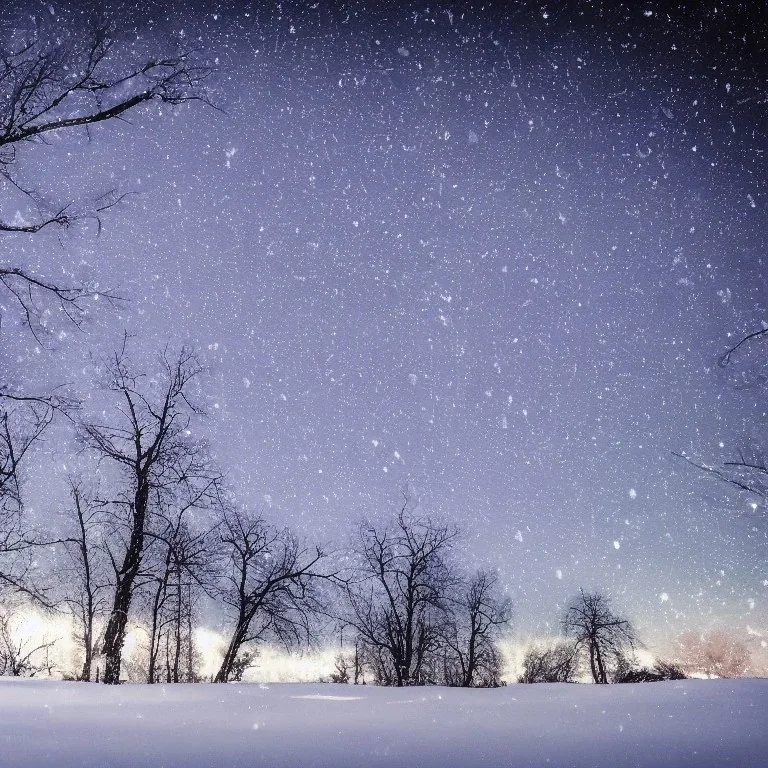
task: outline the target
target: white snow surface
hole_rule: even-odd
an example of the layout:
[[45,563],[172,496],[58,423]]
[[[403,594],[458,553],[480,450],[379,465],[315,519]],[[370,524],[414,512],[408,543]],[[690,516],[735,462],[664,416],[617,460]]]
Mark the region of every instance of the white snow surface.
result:
[[265,768],[417,766],[423,768],[534,766],[594,768],[656,768],[744,766],[768,766],[768,728],[764,727],[768,700],[768,680],[706,680],[611,686],[575,685],[516,685],[494,690],[468,690],[433,687],[400,689],[326,684],[124,685],[119,687],[65,682],[0,679],[0,767],[140,767],[261,766]]

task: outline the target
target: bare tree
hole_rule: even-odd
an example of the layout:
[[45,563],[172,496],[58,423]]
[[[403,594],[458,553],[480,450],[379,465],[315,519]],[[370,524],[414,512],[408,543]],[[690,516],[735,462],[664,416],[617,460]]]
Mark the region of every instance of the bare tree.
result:
[[573,598],[565,613],[562,623],[563,630],[566,636],[573,637],[576,649],[588,653],[591,673],[595,683],[606,685],[609,681],[609,667],[628,649],[634,649],[637,642],[633,627],[628,620],[614,613],[611,608],[609,599],[600,593],[585,593],[582,589],[579,594]]
[[302,547],[297,537],[288,530],[272,527],[263,518],[248,511],[224,506],[219,531],[224,563],[216,595],[230,613],[234,625],[225,654],[214,681],[222,684],[232,679],[237,666],[246,656],[249,664],[254,651],[251,647],[243,652],[245,646],[268,639],[275,639],[287,646],[311,638],[313,619],[322,606],[317,582],[332,578],[332,574],[323,569],[325,555],[319,547],[311,551]]
[[[345,651],[343,647],[334,659],[334,671],[329,674],[328,682],[335,683],[351,683],[355,685],[361,684],[365,685],[364,668],[364,658],[359,637],[355,643],[354,649],[351,653]],[[325,683],[325,678],[321,678],[320,681]]]
[[[48,228],[66,228],[79,219],[90,218],[100,224],[100,216],[124,197],[111,189],[89,204],[61,201],[51,203],[21,180],[19,169],[27,153],[59,134],[89,129],[98,124],[125,119],[132,112],[153,102],[175,105],[193,101],[207,101],[205,81],[210,71],[194,63],[188,51],[179,50],[170,55],[150,56],[134,62],[120,42],[114,23],[104,16],[94,16],[85,24],[64,25],[61,20],[37,22],[24,33],[2,28],[6,39],[0,42],[0,179],[4,182],[5,206],[17,204],[21,208],[14,219],[0,218],[0,234],[10,237],[33,234]],[[45,603],[40,586],[30,582],[30,552],[38,544],[25,525],[21,495],[21,466],[58,411],[68,413],[76,403],[62,392],[34,393],[5,373],[0,376],[0,585],[23,591]],[[51,330],[50,318],[58,318],[78,328],[82,325],[94,300],[116,298],[110,291],[98,289],[97,284],[64,283],[22,264],[8,262],[8,256],[0,258],[0,330],[9,312],[40,342]],[[18,255],[18,247],[5,250]]]
[[96,500],[95,495],[85,491],[82,483],[70,479],[70,493],[72,504],[72,534],[63,540],[68,563],[59,573],[64,583],[64,601],[72,614],[77,628],[75,637],[82,649],[83,665],[77,679],[84,681],[91,681],[93,661],[97,650],[97,621],[104,616],[108,606],[107,594],[109,586],[104,560],[102,531],[105,503]]
[[[752,499],[755,511],[761,505],[764,513],[768,505],[768,460],[762,447],[751,449],[742,449],[732,460],[714,464],[699,462],[681,452],[672,454],[710,476],[728,484]],[[733,384],[738,388],[765,386],[768,382],[768,368],[763,358],[758,364],[758,372],[746,372],[751,366],[744,366],[739,370],[738,362],[761,340],[768,339],[768,327],[748,334],[719,357],[718,364],[723,369],[732,367],[738,371],[738,381]]]
[[18,626],[14,625],[11,615],[7,612],[0,610],[0,676],[31,677],[41,673],[51,674],[56,667],[50,657],[50,650],[57,641],[44,638],[39,642],[35,642],[28,637],[19,637]]
[[437,523],[427,517],[416,517],[407,494],[394,523],[382,528],[364,522],[360,528],[355,577],[346,585],[347,611],[344,622],[355,629],[367,663],[374,671],[374,677],[382,684],[402,686],[428,682],[436,665],[436,656],[441,646],[450,612],[449,599],[458,582],[447,560],[458,534],[455,528]]
[[653,667],[643,666],[634,655],[620,654],[616,661],[615,667],[612,674],[612,682],[618,684],[652,682],[658,682],[666,680],[679,680],[686,679],[686,675],[678,665],[662,660],[655,661]]
[[499,635],[509,623],[512,609],[511,601],[498,594],[498,577],[494,572],[479,570],[462,588],[460,596],[453,601],[452,615],[444,638],[448,649],[446,656],[448,683],[465,687],[496,687],[501,684],[501,659],[496,645]]
[[[92,15],[86,23],[39,25],[22,39],[7,44],[0,52],[0,173],[10,186],[28,199],[38,213],[31,218],[19,217],[13,221],[0,221],[0,231],[15,233],[35,233],[48,226],[66,227],[84,214],[68,202],[49,210],[39,193],[21,184],[15,172],[22,147],[45,142],[50,134],[93,126],[100,123],[121,119],[137,107],[153,102],[176,105],[198,100],[207,102],[204,83],[210,71],[193,63],[187,50],[130,62],[121,48],[114,22],[106,15]],[[97,201],[87,214],[95,216],[115,201],[111,194]],[[65,293],[57,297],[71,306],[72,295]],[[28,277],[16,274],[19,281],[26,282]]]
[[191,506],[174,504],[164,516],[164,525],[155,536],[157,543],[153,553],[154,564],[150,563],[146,579],[149,614],[149,638],[147,683],[156,683],[159,678],[161,654],[164,649],[165,681],[170,683],[193,682],[196,678],[197,653],[194,644],[193,627],[198,599],[203,591],[212,591],[215,577],[214,553],[211,546],[211,530],[207,527],[194,533],[187,517]]
[[[189,51],[180,50],[170,55],[151,56],[131,62],[120,42],[114,22],[107,16],[93,15],[86,23],[38,25],[19,38],[0,44],[0,177],[27,205],[27,211],[18,213],[14,220],[0,219],[0,233],[33,234],[51,226],[65,228],[84,217],[100,221],[100,215],[124,197],[112,189],[87,206],[70,201],[49,205],[40,193],[19,181],[18,166],[24,155],[20,150],[46,143],[51,135],[89,129],[97,124],[124,119],[132,111],[153,102],[175,105],[196,101],[209,103],[204,85],[210,70],[194,63]],[[21,321],[38,340],[47,332],[50,311],[80,327],[91,299],[115,298],[91,284],[64,284],[16,264],[0,263],[0,296],[20,313]]]
[[43,589],[31,579],[32,553],[38,541],[25,522],[21,488],[21,478],[20,467],[35,443],[49,425],[53,417],[53,409],[43,402],[35,402],[2,406],[0,399],[0,592],[5,588],[21,592],[46,603]]
[[679,664],[686,673],[704,675],[709,677],[732,678],[742,676],[747,670],[750,663],[751,653],[745,642],[734,633],[723,629],[715,629],[708,632],[701,633],[690,630],[682,633],[677,639],[678,659]]
[[561,641],[549,646],[532,646],[526,652],[523,662],[523,670],[518,679],[519,683],[531,684],[536,683],[554,683],[558,682],[569,683],[575,682],[581,667],[578,650],[573,642]]
[[110,504],[112,536],[107,549],[114,574],[114,593],[103,645],[105,660],[104,683],[119,683],[121,657],[130,607],[147,548],[155,541],[157,515],[170,495],[184,493],[190,507],[204,507],[215,493],[221,476],[212,467],[203,443],[195,439],[190,428],[192,418],[203,414],[191,399],[191,388],[203,369],[191,349],[183,348],[177,358],[171,358],[167,350],[161,355],[159,377],[148,382],[142,374],[134,372],[128,359],[127,340],[106,366],[107,388],[115,396],[114,423],[81,422],[80,431],[84,442],[101,458],[117,466],[125,482],[125,494]]

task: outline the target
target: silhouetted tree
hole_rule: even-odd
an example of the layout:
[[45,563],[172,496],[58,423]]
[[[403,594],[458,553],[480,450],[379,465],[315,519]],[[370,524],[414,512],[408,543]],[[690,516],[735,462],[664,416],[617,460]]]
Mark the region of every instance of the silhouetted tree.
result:
[[519,683],[531,684],[536,683],[573,683],[579,675],[581,664],[577,647],[573,642],[561,641],[551,646],[533,646],[528,649],[523,660],[523,670],[518,679]]
[[338,653],[334,660],[334,670],[329,677],[329,682],[339,684],[348,684],[350,681],[350,671],[353,665],[351,659],[343,653]]
[[162,521],[153,537],[156,541],[153,551],[153,561],[146,570],[147,594],[150,621],[147,678],[150,684],[158,681],[160,651],[165,650],[165,681],[169,683],[192,682],[197,679],[196,668],[197,653],[194,644],[193,627],[197,602],[202,591],[213,589],[215,569],[213,561],[216,555],[212,545],[212,532],[206,527],[194,533],[187,518],[194,508],[188,504],[179,506],[173,503],[168,511],[161,513]]
[[[744,493],[753,500],[755,511],[761,506],[764,515],[768,504],[768,462],[765,451],[766,446],[749,449],[743,448],[731,461],[712,463],[699,462],[682,453],[673,454],[689,463],[690,465]],[[739,372],[736,388],[755,387],[765,387],[768,382],[768,366],[763,358],[757,367],[756,373],[753,366],[746,366],[739,370],[737,360],[752,349],[757,341],[768,339],[768,327],[745,335],[738,343],[719,356],[718,365],[724,369],[732,367]]]
[[240,682],[248,670],[256,666],[256,660],[258,657],[258,649],[255,648],[239,652],[232,663],[228,681],[233,682]]
[[[120,42],[115,25],[107,15],[92,14],[84,23],[78,14],[74,23],[55,21],[39,23],[25,35],[6,41],[0,61],[0,174],[12,189],[24,197],[33,209],[28,217],[20,213],[13,221],[0,220],[0,231],[11,233],[34,233],[50,226],[66,227],[82,216],[97,216],[115,202],[111,193],[84,208],[66,202],[52,208],[45,203],[42,195],[22,184],[16,173],[21,148],[43,143],[49,135],[121,119],[136,108],[153,102],[177,105],[193,101],[208,101],[203,84],[210,71],[194,64],[185,50],[130,62]],[[33,273],[9,270],[0,274],[0,279],[7,275],[13,284],[22,286],[28,298],[30,290],[47,290],[45,281],[38,282]],[[79,312],[78,298],[88,295],[83,289],[63,289],[54,285],[53,294],[65,311]],[[27,300],[6,285],[25,311]]]
[[[82,24],[83,14],[73,14],[74,23],[63,22],[61,16],[47,21],[42,14],[25,30],[5,24],[0,31],[6,38],[0,42],[0,177],[4,182],[5,206],[19,206],[15,219],[0,218],[0,234],[9,238],[33,234],[49,227],[66,228],[79,219],[90,218],[100,223],[100,216],[123,197],[112,189],[90,203],[48,202],[41,193],[22,182],[17,168],[29,150],[46,143],[49,138],[124,118],[139,107],[153,102],[174,105],[207,99],[204,86],[209,70],[194,64],[186,51],[132,61],[120,49],[116,27],[107,16],[94,16]],[[0,372],[0,586],[22,591],[44,603],[48,602],[39,584],[34,583],[30,569],[33,549],[43,542],[30,532],[24,518],[21,494],[21,466],[58,412],[70,413],[76,402],[60,391],[35,393],[6,372]],[[112,301],[116,296],[96,285],[61,280],[60,270],[49,269],[56,277],[13,261],[23,249],[9,246],[0,257],[0,329],[7,328],[9,315],[39,342],[50,333],[56,318],[80,328],[94,300]]]
[[687,679],[687,676],[679,665],[665,660],[656,660],[654,664],[653,670],[665,680],[678,680]]
[[177,358],[171,358],[167,351],[161,356],[159,377],[147,382],[144,375],[134,371],[128,359],[127,338],[122,347],[106,365],[106,386],[116,399],[112,422],[81,422],[80,432],[85,443],[102,459],[113,463],[119,470],[125,483],[124,494],[109,504],[111,532],[107,547],[114,574],[114,592],[102,650],[105,657],[104,683],[119,683],[121,658],[127,622],[136,584],[148,546],[157,540],[158,516],[170,499],[183,495],[189,507],[204,507],[214,495],[220,479],[219,473],[212,467],[203,443],[194,438],[189,428],[193,418],[203,413],[191,400],[193,383],[203,370],[191,349],[183,348]]
[[35,577],[33,566],[35,549],[45,542],[38,532],[33,531],[25,519],[22,495],[21,465],[51,422],[57,407],[56,398],[38,398],[9,395],[5,397],[0,392],[0,593],[7,590],[25,593],[29,597],[50,607],[46,588]]
[[498,579],[496,573],[480,570],[467,583],[460,586],[458,597],[454,599],[450,618],[444,638],[447,647],[446,660],[446,683],[466,687],[495,687],[501,684],[501,660],[496,643],[500,634],[511,620],[511,601],[498,593]]
[[565,635],[573,638],[576,649],[587,653],[594,683],[607,684],[609,680],[609,666],[613,663],[628,649],[634,649],[637,641],[630,621],[612,612],[609,599],[599,593],[586,593],[582,589],[579,594],[573,598],[565,613],[562,624]]
[[311,638],[313,618],[321,607],[318,581],[332,577],[323,567],[325,556],[320,547],[311,551],[303,547],[296,536],[287,529],[274,528],[261,517],[241,509],[231,508],[224,504],[218,530],[224,563],[215,594],[233,619],[234,625],[225,654],[214,681],[222,684],[232,680],[240,659],[253,653],[253,649],[243,650],[246,645],[272,639],[288,646]]
[[679,666],[662,660],[657,660],[652,667],[642,666],[634,656],[622,654],[617,658],[612,675],[612,682],[617,684],[626,683],[657,682],[668,680],[679,680],[686,679],[686,675]]
[[97,500],[93,494],[85,491],[82,482],[70,480],[70,494],[72,505],[70,533],[63,541],[67,561],[56,573],[63,583],[64,601],[73,617],[76,627],[75,639],[81,647],[83,656],[83,666],[76,678],[83,681],[91,681],[93,660],[97,650],[97,621],[106,614],[108,606],[107,596],[109,585],[104,554],[104,545],[102,534],[104,503]]
[[355,577],[346,585],[347,611],[344,621],[356,630],[365,660],[373,670],[375,679],[382,684],[402,686],[429,682],[439,660],[438,655],[450,616],[450,598],[457,586],[458,581],[447,560],[458,534],[452,526],[438,524],[429,518],[416,516],[407,495],[393,525],[378,527],[364,522],[360,528]]
[[329,676],[329,681],[333,683],[351,683],[355,685],[365,684],[364,670],[365,664],[363,652],[359,638],[357,638],[355,644],[354,649],[350,652],[341,651],[334,659],[334,670]]

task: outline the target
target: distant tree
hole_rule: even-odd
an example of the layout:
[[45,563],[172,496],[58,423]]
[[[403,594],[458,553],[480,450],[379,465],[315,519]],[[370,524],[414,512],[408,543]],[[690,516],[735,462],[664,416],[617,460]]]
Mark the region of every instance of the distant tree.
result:
[[121,474],[124,484],[123,493],[110,503],[107,521],[111,529],[107,542],[107,549],[113,572],[114,590],[102,648],[105,659],[104,683],[117,684],[120,679],[120,667],[129,611],[148,548],[157,542],[163,529],[163,519],[158,513],[165,508],[169,499],[183,495],[188,507],[203,508],[215,497],[221,475],[212,467],[204,444],[193,436],[189,428],[193,418],[201,416],[203,411],[192,403],[192,385],[203,370],[191,349],[183,348],[177,358],[171,358],[166,350],[161,357],[159,376],[147,382],[145,375],[134,371],[128,360],[127,338],[121,349],[105,364],[106,388],[115,398],[113,416],[102,421],[81,421],[80,432],[83,440],[101,459],[113,463]]
[[0,676],[25,677],[31,677],[43,673],[50,675],[56,667],[50,656],[50,649],[55,645],[55,640],[44,638],[37,643],[28,637],[19,637],[19,630],[18,625],[14,623],[10,613],[4,610],[0,610]]
[[657,659],[654,664],[653,670],[665,680],[680,680],[687,679],[687,676],[680,666],[673,662]]
[[658,682],[668,680],[683,680],[687,677],[681,668],[673,663],[657,660],[651,668],[641,665],[635,657],[622,654],[617,658],[611,681],[618,684],[627,683]]
[[355,629],[365,661],[373,670],[376,681],[382,684],[399,686],[429,683],[438,659],[450,614],[450,598],[459,584],[448,558],[458,535],[454,527],[437,523],[429,518],[416,516],[407,495],[394,523],[388,526],[361,525],[357,544],[355,574],[345,587],[347,603],[345,622]]
[[678,663],[687,674],[701,674],[709,677],[732,678],[742,676],[749,668],[751,653],[746,643],[733,632],[723,629],[715,629],[702,633],[691,631],[684,632],[677,638]]
[[182,499],[171,496],[171,503],[164,502],[156,514],[158,520],[153,533],[155,544],[144,570],[146,608],[149,615],[149,643],[146,681],[151,684],[159,681],[164,655],[165,667],[164,680],[169,683],[193,682],[199,678],[196,669],[199,654],[195,648],[193,629],[198,601],[202,593],[213,589],[215,578],[215,553],[213,532],[209,526],[194,530],[190,516],[199,502],[197,498]]
[[[58,319],[80,328],[95,300],[112,301],[116,296],[93,285],[64,280],[51,263],[48,274],[15,262],[23,248],[16,247],[19,236],[31,235],[47,228],[66,228],[78,220],[88,218],[96,221],[123,197],[113,189],[87,204],[67,201],[48,202],[43,194],[23,182],[18,169],[26,156],[54,136],[90,128],[97,124],[120,121],[137,109],[153,102],[173,105],[206,100],[205,83],[209,71],[194,64],[185,50],[132,62],[121,50],[115,25],[108,17],[94,15],[82,24],[83,14],[72,14],[73,24],[35,14],[29,28],[2,25],[0,34],[0,130],[0,177],[3,181],[3,208],[18,207],[14,219],[0,217],[0,234],[9,239],[0,260],[0,330],[15,325],[27,329],[41,345]],[[29,529],[24,517],[21,490],[22,467],[57,412],[70,413],[77,403],[60,390],[33,393],[10,372],[0,371],[0,588],[19,590],[44,603],[48,603],[43,588],[33,580],[32,553],[43,541]]]
[[519,683],[531,684],[536,683],[573,683],[579,675],[581,664],[577,647],[573,642],[561,641],[549,646],[534,645],[527,650],[523,660],[523,670],[518,679]]
[[108,606],[108,595],[109,583],[105,560],[102,533],[104,509],[105,505],[85,489],[81,481],[70,480],[70,495],[72,506],[68,526],[69,530],[62,542],[66,554],[65,562],[57,571],[56,575],[62,582],[64,603],[70,611],[76,626],[75,639],[82,651],[83,666],[75,678],[82,681],[91,681],[93,661],[97,651],[97,622],[105,616]]
[[245,647],[268,639],[275,640],[289,647],[302,641],[311,642],[313,620],[322,606],[319,582],[332,577],[325,568],[325,556],[320,547],[312,550],[303,547],[296,536],[287,529],[276,528],[257,515],[224,504],[218,528],[223,566],[214,594],[227,611],[234,624],[226,652],[213,682],[224,683],[233,680],[242,659],[247,658],[249,664],[255,649]]
[[[332,683],[350,683],[356,685],[362,684],[365,685],[365,661],[363,651],[359,637],[355,643],[354,649],[350,651],[342,649],[334,659],[334,668],[328,677],[328,681]],[[321,682],[326,681],[322,677]]]
[[499,594],[497,574],[481,570],[474,574],[468,583],[460,585],[458,597],[454,599],[444,638],[447,647],[446,660],[446,683],[465,687],[495,687],[501,684],[501,659],[496,645],[499,635],[508,625],[511,618],[511,601]]
[[637,642],[633,627],[628,620],[614,613],[610,606],[610,599],[599,593],[585,593],[582,589],[579,594],[572,599],[566,610],[562,623],[563,630],[566,636],[573,638],[577,650],[588,654],[590,667],[594,683],[606,685],[609,681],[610,667],[629,649],[633,650]]
[[238,653],[232,663],[228,681],[233,682],[241,682],[246,672],[250,669],[256,666],[256,660],[259,654],[258,649],[252,648]]
[[339,684],[348,684],[350,681],[350,672],[352,667],[352,663],[349,657],[343,653],[338,653],[334,660],[334,670],[328,678],[329,682]]

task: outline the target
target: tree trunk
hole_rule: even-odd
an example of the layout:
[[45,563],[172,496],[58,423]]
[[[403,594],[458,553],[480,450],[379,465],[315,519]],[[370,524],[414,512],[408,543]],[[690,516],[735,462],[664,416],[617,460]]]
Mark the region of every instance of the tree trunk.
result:
[[83,621],[84,662],[80,677],[81,681],[90,682],[93,653],[93,628],[95,611],[94,606],[94,592],[92,583],[90,553],[88,547],[88,534],[79,489],[73,486],[73,492],[79,527],[80,538],[78,543],[83,571],[82,573],[86,599],[85,606],[80,608]]
[[192,618],[192,608],[191,585],[188,585],[187,594],[187,612],[186,617],[188,645],[187,646],[187,682],[195,682],[194,657],[193,635]]
[[463,687],[472,687],[476,664],[476,652],[477,634],[475,628],[473,627],[470,634],[467,663],[463,683]]
[[594,643],[589,643],[589,666],[592,672],[592,683],[599,683],[600,681],[595,663],[595,647]]
[[122,651],[125,639],[127,621],[133,595],[134,582],[140,568],[144,547],[144,529],[148,504],[149,487],[143,478],[139,483],[135,496],[130,542],[121,568],[117,575],[117,581],[113,605],[106,629],[103,650],[105,658],[105,668],[103,679],[104,684],[119,684],[122,658]]
[[152,621],[150,629],[150,641],[147,676],[147,683],[152,684],[156,683],[157,661],[160,649],[161,635],[160,612],[165,600],[166,585],[164,579],[159,582],[153,601],[152,608]]
[[599,646],[596,645],[595,649],[596,653],[596,658],[599,676],[599,680],[597,682],[601,684],[607,684],[608,680]]
[[114,602],[105,633],[103,652],[105,659],[105,669],[102,681],[106,684],[119,684],[120,678],[122,649],[124,644],[128,612],[131,603],[133,578],[123,578],[118,583],[115,594]]
[[173,683],[180,683],[180,671],[182,636],[182,591],[181,576],[180,571],[177,574],[177,601],[175,623],[174,643],[173,668]]
[[90,682],[91,678],[91,673],[93,653],[93,613],[92,598],[90,594],[88,596],[88,613],[84,630],[83,638],[84,642],[84,661],[82,671],[80,677],[80,681]]
[[244,627],[241,619],[238,624],[232,637],[221,665],[214,679],[214,683],[226,683],[230,679],[239,650],[242,645],[244,636]]

